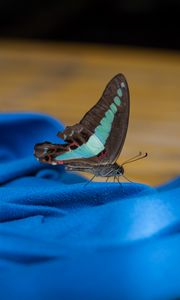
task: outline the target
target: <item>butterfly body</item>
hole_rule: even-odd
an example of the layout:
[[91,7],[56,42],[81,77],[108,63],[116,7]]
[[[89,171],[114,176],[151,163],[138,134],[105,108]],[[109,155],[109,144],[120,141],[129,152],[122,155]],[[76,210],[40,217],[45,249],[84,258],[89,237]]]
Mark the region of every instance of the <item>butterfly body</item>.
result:
[[128,127],[130,103],[128,85],[124,75],[118,74],[107,85],[99,101],[85,115],[79,123],[72,126],[68,126],[61,132],[56,135],[64,140],[64,144],[54,144],[47,142],[36,144],[34,150],[34,154],[39,161],[44,163],[48,163],[53,165],[64,164],[67,170],[72,171],[80,171],[89,172],[97,176],[109,177],[114,176],[121,176],[124,172],[123,168],[116,163],[116,161],[122,149],[125,139]]
[[104,165],[96,165],[92,166],[92,165],[87,166],[89,165],[84,166],[76,164],[69,164],[66,166],[66,170],[71,171],[78,171],[91,173],[96,176],[105,177],[118,177],[123,175],[124,174],[124,170],[122,166],[121,166],[116,163],[112,164]]

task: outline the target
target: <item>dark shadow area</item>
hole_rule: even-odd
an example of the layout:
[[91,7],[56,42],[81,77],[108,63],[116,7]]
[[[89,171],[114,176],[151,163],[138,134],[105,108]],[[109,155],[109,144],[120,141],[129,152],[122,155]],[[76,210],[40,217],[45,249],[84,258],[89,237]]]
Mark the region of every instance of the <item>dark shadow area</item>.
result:
[[7,38],[33,39],[48,40],[84,42],[115,44],[137,46],[176,49],[180,49],[180,41],[179,37],[180,29],[179,23],[180,1],[176,0],[110,0],[100,1],[91,0],[81,1],[83,0],[72,1],[74,0],[63,1],[55,0],[46,2],[41,0],[37,1],[33,0],[29,1],[24,1],[20,0],[16,1],[0,1],[0,38]]

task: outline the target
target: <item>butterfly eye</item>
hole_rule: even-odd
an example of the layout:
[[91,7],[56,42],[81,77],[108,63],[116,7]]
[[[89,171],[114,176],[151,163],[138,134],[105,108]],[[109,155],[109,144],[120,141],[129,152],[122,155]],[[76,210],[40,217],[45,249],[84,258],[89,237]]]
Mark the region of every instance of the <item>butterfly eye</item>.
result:
[[48,161],[50,159],[48,158],[50,157],[46,156],[44,157],[45,161]]

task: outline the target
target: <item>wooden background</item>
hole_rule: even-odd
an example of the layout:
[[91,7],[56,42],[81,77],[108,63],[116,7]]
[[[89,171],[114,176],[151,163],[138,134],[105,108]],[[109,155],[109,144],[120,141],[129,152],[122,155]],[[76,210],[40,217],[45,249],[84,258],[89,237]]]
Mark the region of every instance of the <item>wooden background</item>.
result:
[[131,97],[131,113],[128,133],[123,151],[118,161],[120,163],[141,151],[150,153],[147,159],[126,166],[126,175],[129,179],[154,185],[161,183],[179,174],[180,168],[180,63],[180,53],[151,50],[134,49],[118,47],[74,44],[36,43],[0,41],[0,110],[4,112],[15,111],[33,111],[51,114],[67,125],[71,125],[79,121],[86,112],[96,103],[108,81],[117,73],[122,72],[128,79]]

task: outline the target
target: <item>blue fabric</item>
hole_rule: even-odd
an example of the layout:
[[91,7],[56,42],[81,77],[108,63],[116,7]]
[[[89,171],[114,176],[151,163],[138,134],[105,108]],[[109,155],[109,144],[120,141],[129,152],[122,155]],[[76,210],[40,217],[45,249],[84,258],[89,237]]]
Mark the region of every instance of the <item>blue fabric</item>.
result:
[[180,177],[166,184],[156,188],[137,183],[91,183],[85,187],[85,179],[79,175],[65,172],[63,166],[48,166],[38,163],[33,156],[33,148],[35,143],[45,141],[60,142],[56,134],[63,127],[59,122],[48,116],[36,114],[26,113],[22,114],[1,114],[0,121],[1,146],[0,151],[0,294],[0,300],[19,299],[48,299],[113,299],[174,299],[180,295],[180,239],[179,235],[180,221]]

